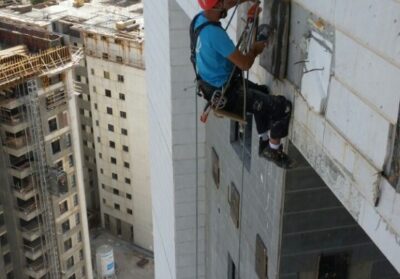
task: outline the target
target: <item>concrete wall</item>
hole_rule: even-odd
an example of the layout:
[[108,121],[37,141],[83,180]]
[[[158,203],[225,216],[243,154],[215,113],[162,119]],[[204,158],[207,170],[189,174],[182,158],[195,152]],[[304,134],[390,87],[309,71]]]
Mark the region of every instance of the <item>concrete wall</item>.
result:
[[[101,211],[130,224],[134,226],[134,243],[148,250],[153,250],[152,230],[151,199],[149,181],[148,140],[148,120],[146,91],[144,81],[144,70],[94,57],[86,56],[87,66],[89,73],[89,78],[91,97],[91,106],[97,162],[97,169],[99,180]],[[92,40],[87,42],[89,48],[96,49],[100,53],[105,50],[98,46],[92,45]],[[117,74],[124,76],[124,82],[118,82]],[[104,70],[110,74],[110,79],[104,79]],[[108,124],[114,125],[114,132],[108,131]],[[106,89],[111,91],[111,97],[106,97],[105,93]],[[117,164],[111,164],[110,158],[116,158]],[[107,114],[107,107],[112,108],[113,114]],[[115,142],[115,148],[110,148],[109,141]],[[124,94],[126,100],[120,100],[119,93]],[[126,129],[129,134],[123,135],[120,129]],[[111,178],[115,172],[118,176],[118,181]],[[120,117],[120,112],[126,112],[126,118]],[[120,209],[114,209],[114,203],[120,204]],[[119,191],[118,195],[113,194],[114,187]],[[130,149],[126,152],[122,150],[124,145]],[[127,209],[134,211],[132,215],[128,213]],[[124,166],[125,162],[129,164],[129,169]],[[130,184],[124,180],[129,178]],[[128,193],[132,198],[126,198]],[[104,198],[107,204],[102,203]],[[103,189],[103,183],[107,188]]]
[[[349,2],[332,0],[317,5],[315,1],[297,0],[292,2],[290,45],[289,49],[288,80],[276,81],[256,63],[252,70],[253,80],[266,83],[275,91],[287,95],[294,103],[294,118],[290,137],[296,146],[356,220],[399,271],[400,269],[398,258],[400,247],[397,241],[400,231],[398,215],[400,208],[400,196],[381,174],[389,158],[393,144],[393,128],[397,121],[400,97],[397,91],[400,61],[398,28],[400,13],[400,6],[398,2],[390,0],[380,1],[353,1]],[[311,52],[307,38],[311,30],[316,31],[332,48],[330,67],[325,69],[321,76],[328,77],[325,82],[327,87],[325,98],[318,90],[307,91],[302,86],[304,66],[295,63],[303,59]],[[196,12],[197,6],[196,1],[177,1],[190,17]],[[318,31],[315,27],[319,18],[322,18],[322,29]],[[316,54],[315,63],[320,64],[323,58],[320,54]],[[317,99],[320,109],[316,109],[314,100]],[[313,81],[310,86],[321,86]]]
[[[251,72],[251,77],[254,81],[268,84],[275,93],[284,94],[294,102],[293,124],[289,137],[344,207],[399,272],[400,247],[397,240],[400,233],[399,221],[400,197],[382,173],[391,153],[393,128],[397,121],[400,96],[397,91],[400,61],[398,27],[400,20],[400,4],[394,0],[374,1],[327,1],[321,4],[305,0],[294,0],[292,4],[289,56],[287,79],[276,81],[256,62]],[[174,65],[174,61],[179,61],[179,65],[188,65],[188,33],[189,20],[182,13],[176,14],[175,1],[145,1],[147,82],[150,98],[151,129],[152,163],[152,183],[155,207],[154,217],[156,238],[156,274],[178,273],[174,261],[178,253],[176,229],[178,220],[175,206],[181,197],[178,192],[174,192],[174,178],[176,165],[174,159],[174,133],[175,113],[181,113],[192,108],[191,103],[179,103],[179,107],[174,106],[174,95],[185,87],[185,83],[176,89],[175,74],[186,80],[194,79],[189,65],[184,73]],[[277,236],[280,223],[271,211],[280,212],[283,182],[282,171],[260,160],[256,156],[257,141],[253,134],[251,169],[244,176],[246,187],[241,198],[254,204],[243,207],[241,245],[243,254],[240,260],[240,271],[247,278],[255,278],[254,265],[255,232],[260,233],[269,250],[269,276],[274,279],[279,272],[278,259],[281,253]],[[206,239],[206,278],[222,278],[226,275],[227,251],[238,262],[239,237],[232,227],[226,202],[228,184],[233,180],[241,193],[240,161],[229,145],[229,121],[210,118],[207,125],[206,154],[209,159],[210,148],[214,146],[219,154],[223,170],[221,187],[217,191],[208,178],[205,182],[209,187],[206,193]],[[176,0],[190,19],[198,10],[197,1]],[[178,122],[187,134],[193,126],[188,113],[185,122]],[[302,73],[321,64],[323,69],[310,75]],[[192,157],[193,147],[178,155],[188,158]],[[234,37],[236,30],[235,19],[229,32]],[[295,63],[306,58],[310,60],[304,69],[304,63]],[[206,161],[205,168],[210,175],[210,163]],[[168,7],[173,7],[174,13],[167,14]],[[322,47],[314,42],[323,41]],[[315,39],[310,39],[311,30]],[[176,43],[181,47],[176,52]],[[156,77],[159,83],[152,84]],[[161,197],[160,188],[164,191]]]
[[[155,265],[156,278],[196,278],[196,159],[195,152],[196,140],[195,125],[198,118],[195,115],[195,96],[193,88],[185,92],[184,88],[191,86],[193,80],[192,67],[188,59],[189,55],[189,46],[188,33],[189,19],[175,1],[164,1],[144,1],[144,11],[146,30],[146,45],[145,52],[147,89],[149,96],[150,130],[150,156],[151,168],[155,249]],[[204,204],[204,137],[204,128],[200,127],[198,136],[199,150],[199,178],[198,198],[199,202],[198,239],[197,259],[199,264],[198,273],[198,278],[205,278],[204,269]]]

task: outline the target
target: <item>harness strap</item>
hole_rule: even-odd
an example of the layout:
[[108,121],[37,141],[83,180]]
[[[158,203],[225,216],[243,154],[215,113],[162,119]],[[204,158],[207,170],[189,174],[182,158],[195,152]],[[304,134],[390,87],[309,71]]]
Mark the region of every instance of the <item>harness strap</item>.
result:
[[197,41],[200,34],[202,30],[206,27],[210,25],[216,26],[220,28],[222,28],[221,23],[217,22],[212,22],[208,21],[201,24],[197,27],[195,29],[195,25],[198,18],[202,13],[198,13],[193,19],[190,25],[190,42],[191,54],[190,59],[194,68],[194,69],[196,76],[196,81],[201,80],[201,78],[198,73],[197,71],[196,62],[196,51]]

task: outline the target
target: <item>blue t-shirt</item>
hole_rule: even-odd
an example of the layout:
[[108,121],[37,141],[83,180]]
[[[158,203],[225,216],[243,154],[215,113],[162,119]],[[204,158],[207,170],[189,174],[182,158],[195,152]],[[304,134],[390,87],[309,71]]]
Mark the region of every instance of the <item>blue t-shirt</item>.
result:
[[[229,37],[225,30],[217,26],[212,25],[208,25],[201,31],[197,41],[196,50],[196,61],[197,71],[201,78],[208,83],[216,87],[222,87],[227,81],[231,73],[234,66],[227,58],[229,56],[236,50],[235,45]],[[195,28],[208,20],[202,12],[195,22]]]

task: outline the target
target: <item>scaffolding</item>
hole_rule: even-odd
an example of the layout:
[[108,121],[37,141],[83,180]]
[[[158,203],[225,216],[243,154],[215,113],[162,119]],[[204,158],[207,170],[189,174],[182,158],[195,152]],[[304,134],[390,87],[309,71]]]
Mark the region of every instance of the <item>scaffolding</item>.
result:
[[6,62],[1,64],[0,69],[0,90],[3,90],[27,80],[32,77],[41,75],[56,70],[61,71],[66,68],[71,67],[74,62],[73,58],[68,47],[58,47],[27,56],[22,56],[18,55],[8,58]]

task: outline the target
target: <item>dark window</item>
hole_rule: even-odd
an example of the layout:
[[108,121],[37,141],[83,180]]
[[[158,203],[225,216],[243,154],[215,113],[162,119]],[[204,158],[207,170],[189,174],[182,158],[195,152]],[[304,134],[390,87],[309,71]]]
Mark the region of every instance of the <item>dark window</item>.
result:
[[57,124],[57,120],[58,119],[54,118],[48,121],[49,131],[52,132],[56,131],[58,128]]
[[231,183],[229,194],[229,200],[230,210],[230,214],[233,222],[238,229],[239,225],[239,222],[240,218],[239,213],[240,215],[240,196],[239,192],[234,184],[235,183]]
[[118,63],[122,63],[123,61],[122,57],[120,56],[116,56],[116,60]]
[[121,220],[117,219],[116,220],[117,234],[117,235],[121,235],[122,233],[122,224]]
[[103,168],[100,168],[100,173],[103,174],[104,174],[104,172]]
[[344,253],[338,253],[340,254],[326,255],[322,255],[320,256],[319,265],[318,279],[327,279],[340,278],[347,279],[348,269],[348,255]]
[[121,130],[121,134],[124,135],[128,135],[128,133],[127,129],[122,128]]
[[268,268],[268,261],[267,250],[264,243],[261,238],[257,233],[256,239],[255,264],[256,275],[257,274],[259,279],[263,279],[267,278]]
[[95,73],[95,71],[92,67],[91,69],[91,74],[94,75]]
[[61,150],[60,140],[57,140],[51,143],[52,150],[52,153],[55,154],[59,153]]
[[99,153],[98,155],[101,160],[102,158],[102,153]]
[[77,206],[79,202],[78,197],[78,196],[76,193],[73,198],[74,207],[75,206]]
[[104,214],[104,225],[106,229],[109,229],[110,227],[110,216],[108,214]]
[[116,158],[112,157],[111,156],[110,161],[112,164],[117,164],[117,162]]
[[123,151],[128,152],[129,151],[129,147],[125,145],[123,145]]
[[127,213],[130,215],[134,214],[133,213],[132,209],[127,208]]
[[120,117],[123,118],[127,118],[127,116],[126,112],[122,111],[120,111]]
[[126,193],[126,198],[130,200],[132,199],[132,195],[128,193]]
[[124,76],[122,75],[118,75],[118,82],[122,82],[123,84],[124,80]]
[[212,173],[214,182],[217,188],[219,188],[220,180],[220,174],[219,159],[218,155],[215,150],[216,149],[212,148]]
[[70,224],[69,220],[66,220],[66,221],[62,223],[61,228],[62,226],[62,232],[65,233],[70,230]]
[[75,216],[75,221],[76,225],[80,224],[80,217],[79,213],[76,213]]
[[97,93],[95,92],[97,92],[96,86],[93,86],[93,92]]
[[130,178],[125,178],[125,183],[127,184],[131,184],[131,182]]
[[120,205],[116,203],[114,203],[114,209],[120,210]]
[[97,127],[98,125],[99,127],[99,120],[97,120],[95,122]]
[[100,143],[101,142],[101,138],[99,137],[97,137],[97,142]]
[[129,169],[130,168],[130,164],[128,162],[124,162],[124,167]]
[[64,201],[61,203],[59,205],[60,214],[62,214],[68,211],[68,203],[66,199],[65,201]]
[[94,107],[96,111],[98,108],[98,107],[97,103],[94,103]]
[[103,72],[104,78],[109,79],[110,79],[110,73],[106,71]]
[[107,107],[106,111],[107,109],[107,114],[108,114],[112,115],[113,113],[113,112],[112,108],[108,107]]
[[290,3],[286,1],[264,1],[263,14],[263,20],[276,28],[274,38],[272,42],[260,56],[260,65],[266,69],[271,75],[278,79],[282,79],[285,78],[287,61],[288,47],[290,45],[289,41],[289,32],[288,32],[290,24]]
[[73,267],[74,265],[74,259],[72,255],[71,257],[67,259],[66,263],[67,269],[69,269]]
[[105,89],[105,95],[106,97],[110,97],[111,99],[111,90]]
[[108,54],[106,53],[102,53],[102,58],[106,60],[108,59]]
[[228,279],[236,279],[236,266],[231,256],[230,255],[229,253],[228,256]]
[[108,131],[114,132],[114,126],[110,124],[108,124]]
[[125,100],[125,94],[121,93],[119,93],[119,99],[121,100]]
[[118,175],[116,173],[112,173],[112,179],[117,180],[118,180]]
[[69,156],[69,167],[73,167],[74,165],[74,159],[72,154],[70,155]]
[[72,248],[72,241],[70,237],[68,240],[64,241],[64,251],[67,251]]
[[119,195],[119,190],[114,188],[113,189],[113,194],[118,195]]
[[102,184],[102,189],[105,189],[105,184]]
[[245,166],[248,170],[250,169],[251,155],[252,128],[252,116],[250,113],[246,118],[247,124],[244,126],[235,121],[231,121],[230,141],[236,153],[241,160],[243,159],[243,154],[242,150],[244,145],[245,150],[244,155],[244,162]]
[[115,148],[115,142],[113,141],[109,141],[109,147],[114,148]]

